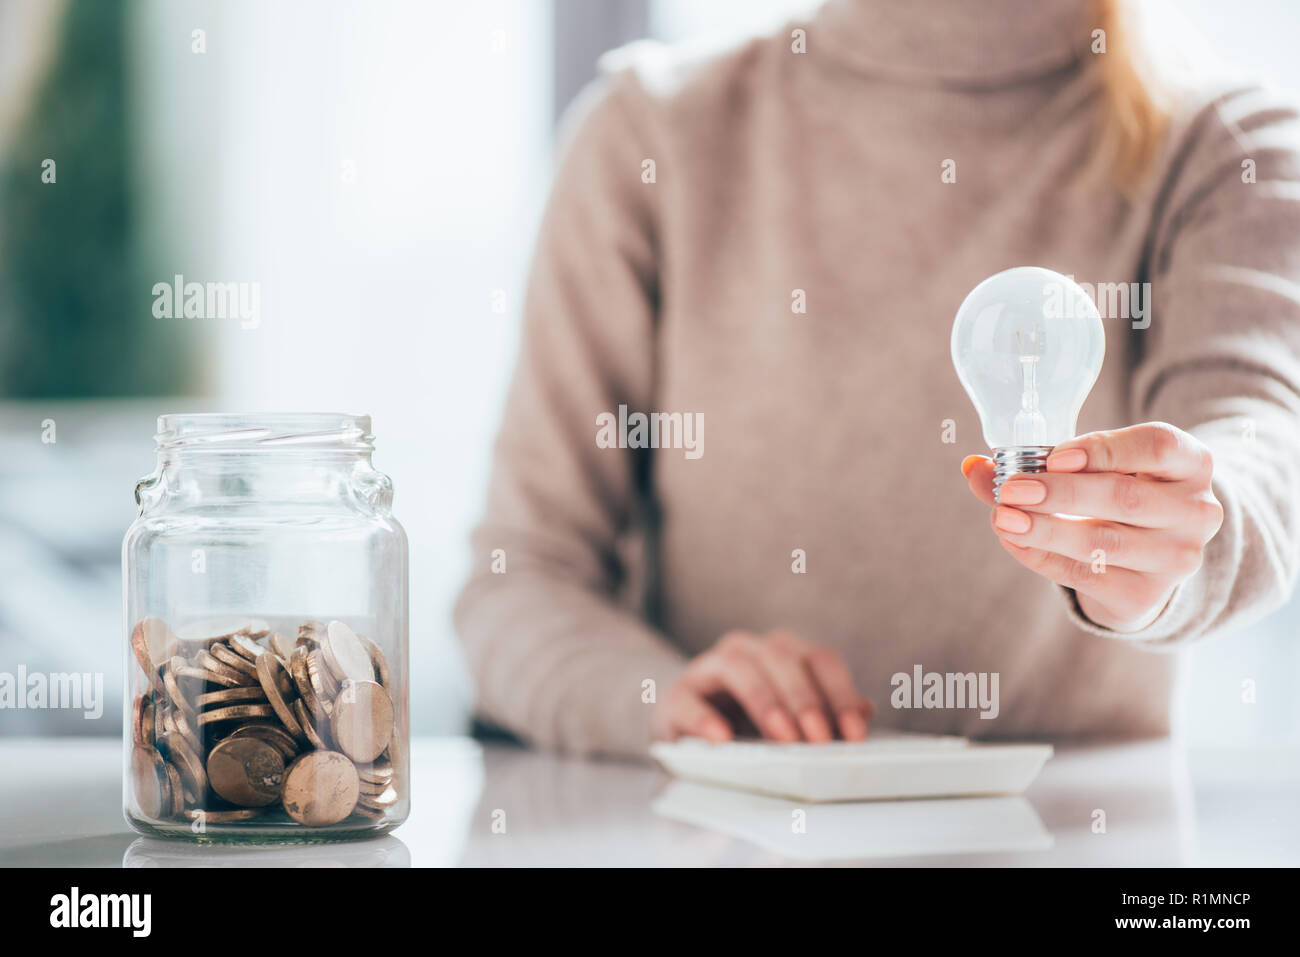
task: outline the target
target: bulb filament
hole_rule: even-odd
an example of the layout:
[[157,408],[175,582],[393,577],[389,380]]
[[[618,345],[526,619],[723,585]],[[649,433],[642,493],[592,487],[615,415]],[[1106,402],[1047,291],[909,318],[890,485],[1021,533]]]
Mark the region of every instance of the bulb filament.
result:
[[1022,387],[1021,408],[1014,421],[1016,444],[1023,446],[1037,446],[1046,445],[1046,422],[1039,409],[1039,399],[1037,379],[1037,364],[1040,357],[1039,350],[1042,344],[1042,330],[1037,324],[1031,328],[1026,342],[1019,331],[1015,332],[1022,375]]

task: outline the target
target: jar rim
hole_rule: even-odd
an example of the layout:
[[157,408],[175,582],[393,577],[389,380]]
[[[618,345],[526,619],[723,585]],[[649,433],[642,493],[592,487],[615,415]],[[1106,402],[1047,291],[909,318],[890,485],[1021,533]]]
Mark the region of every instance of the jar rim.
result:
[[331,449],[346,451],[373,451],[370,415],[364,414],[318,412],[201,412],[197,413],[169,413],[158,416],[155,442],[157,451],[199,449],[215,451],[236,450]]

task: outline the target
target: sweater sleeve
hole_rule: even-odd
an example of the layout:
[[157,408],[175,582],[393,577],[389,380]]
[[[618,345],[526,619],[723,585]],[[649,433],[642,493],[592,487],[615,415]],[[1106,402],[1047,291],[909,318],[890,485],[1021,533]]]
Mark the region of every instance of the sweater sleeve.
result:
[[[1150,327],[1130,331],[1139,338],[1142,357],[1133,375],[1132,421],[1162,420],[1198,436],[1214,453],[1213,490],[1226,511],[1221,529],[1206,547],[1201,569],[1178,588],[1161,614],[1145,630],[1122,637],[1159,650],[1247,624],[1284,603],[1293,589],[1300,560],[1300,117],[1294,107],[1258,90],[1244,90],[1218,99],[1191,123],[1169,179],[1152,249]],[[1097,634],[1117,635],[1084,619],[1071,591],[1070,615],[1081,628]]]
[[683,666],[683,658],[666,639],[616,600],[627,573],[619,557],[619,541],[637,517],[644,452],[597,446],[598,414],[649,407],[652,391],[657,264],[653,228],[653,183],[642,182],[642,160],[655,156],[634,118],[632,80],[616,77],[588,90],[566,117],[562,155],[535,249],[524,306],[522,344],[497,441],[485,515],[472,536],[473,570],[457,601],[454,621],[477,687],[479,715],[533,742],[578,753],[642,754],[648,745],[651,706],[643,692],[649,679],[661,694]]

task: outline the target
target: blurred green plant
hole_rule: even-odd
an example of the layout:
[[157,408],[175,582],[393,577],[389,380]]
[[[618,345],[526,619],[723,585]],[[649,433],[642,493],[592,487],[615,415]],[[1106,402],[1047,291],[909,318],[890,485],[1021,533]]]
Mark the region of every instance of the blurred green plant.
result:
[[[150,271],[139,260],[130,158],[132,148],[126,64],[126,4],[121,0],[72,0],[60,28],[52,63],[15,135],[9,154],[0,161],[0,396],[15,398],[82,398],[184,393],[191,380],[187,344],[179,327],[153,318]],[[42,181],[43,162],[55,161],[55,182]]]

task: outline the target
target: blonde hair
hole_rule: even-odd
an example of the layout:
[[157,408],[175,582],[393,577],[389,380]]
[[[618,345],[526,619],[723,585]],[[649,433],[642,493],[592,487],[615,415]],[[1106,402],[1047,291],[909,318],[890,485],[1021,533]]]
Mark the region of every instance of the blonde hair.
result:
[[1094,21],[1101,33],[1093,32],[1094,43],[1104,42],[1104,53],[1094,56],[1094,68],[1100,73],[1101,97],[1097,118],[1096,142],[1091,164],[1092,172],[1104,174],[1113,186],[1126,195],[1132,195],[1142,186],[1160,150],[1169,126],[1175,97],[1171,78],[1163,75],[1153,47],[1148,43],[1151,33],[1149,26],[1141,22],[1135,0],[1094,0]]

